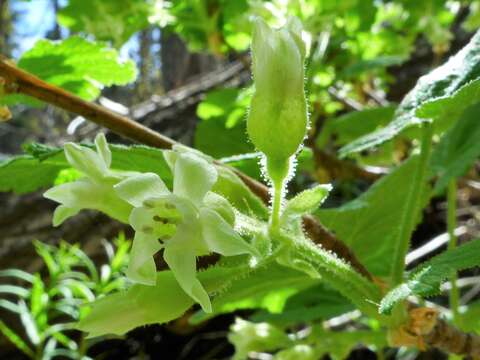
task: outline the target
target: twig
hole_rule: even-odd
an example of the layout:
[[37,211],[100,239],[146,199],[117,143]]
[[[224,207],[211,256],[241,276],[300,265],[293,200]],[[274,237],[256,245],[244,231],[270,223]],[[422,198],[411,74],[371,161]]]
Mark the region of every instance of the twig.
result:
[[[32,74],[20,69],[3,57],[0,61],[0,77],[5,78],[5,87],[7,92],[27,95],[81,116],[118,134],[143,144],[162,149],[170,149],[176,142],[126,117],[113,112],[97,104],[88,102],[56,86],[49,84]],[[372,277],[347,246],[339,240],[316,220],[311,217],[304,217],[304,223],[306,231],[314,242],[321,245],[326,249],[334,252],[349,263],[362,274],[368,278]],[[250,189],[266,203],[269,203],[269,192],[267,187],[261,183],[234,169],[235,172]]]
[[[457,207],[456,203],[457,199],[457,183],[455,178],[449,182],[447,194],[447,224],[449,237],[448,250],[452,250],[456,248],[458,239],[455,233],[455,229],[457,226]],[[460,317],[459,310],[460,293],[456,283],[458,277],[456,272],[449,278],[452,286],[449,296],[450,310],[451,308],[454,323],[458,325],[459,317]]]

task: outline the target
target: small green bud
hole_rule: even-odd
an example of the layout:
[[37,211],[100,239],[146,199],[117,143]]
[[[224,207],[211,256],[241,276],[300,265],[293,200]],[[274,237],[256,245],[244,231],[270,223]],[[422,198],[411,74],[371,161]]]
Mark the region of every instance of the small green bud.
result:
[[285,160],[294,155],[302,143],[306,133],[308,118],[306,101],[304,89],[304,70],[305,46],[301,38],[301,25],[298,19],[290,18],[285,26],[277,30],[272,29],[261,19],[257,19],[254,26],[252,47],[253,69],[253,74],[255,85],[255,92],[252,99],[247,125],[248,133],[254,145],[270,159]]

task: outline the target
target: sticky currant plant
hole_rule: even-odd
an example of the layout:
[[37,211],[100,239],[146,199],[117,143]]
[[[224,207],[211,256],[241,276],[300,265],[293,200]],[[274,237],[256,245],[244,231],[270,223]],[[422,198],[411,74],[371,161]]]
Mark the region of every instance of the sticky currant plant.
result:
[[[457,178],[465,174],[480,154],[478,125],[480,70],[480,33],[448,61],[420,79],[395,110],[393,106],[362,110],[327,123],[319,136],[309,130],[308,93],[320,79],[312,79],[305,64],[315,67],[322,55],[303,40],[311,35],[294,16],[286,19],[284,25],[275,29],[267,18],[252,21],[251,42],[253,85],[250,91],[229,91],[232,101],[228,124],[242,122],[235,113],[249,105],[245,125],[252,154],[217,161],[200,151],[176,143],[125,118],[110,114],[104,123],[123,134],[161,148],[108,144],[103,133],[96,136],[94,144],[66,143],[62,149],[35,144],[26,148],[29,154],[0,163],[0,189],[26,192],[53,185],[43,196],[59,204],[53,215],[53,226],[59,226],[84,209],[97,210],[129,226],[135,233],[126,271],[126,287],[99,298],[84,308],[85,314],[75,327],[95,338],[111,334],[122,335],[139,326],[168,322],[183,316],[190,308],[196,311],[188,320],[196,324],[217,315],[241,309],[256,309],[250,320],[236,320],[229,337],[236,349],[235,359],[245,359],[251,351],[271,352],[274,359],[316,359],[328,353],[335,359],[344,358],[359,341],[381,353],[384,346],[436,347],[459,355],[480,356],[480,338],[464,331],[480,329],[479,323],[469,324],[460,310],[460,291],[457,285],[457,272],[480,265],[479,240],[457,245],[455,234]],[[307,135],[316,159],[325,159],[317,153],[334,133],[341,157],[353,157],[361,162],[378,148],[388,153],[391,139],[413,140],[404,160],[354,200],[337,207],[321,208],[334,186],[320,181],[290,197],[286,188],[294,177]],[[409,270],[406,265],[412,237],[424,209],[433,196],[442,196],[448,184],[448,232],[451,239],[448,250]],[[450,299],[454,321],[461,329],[454,328],[431,307],[420,307],[417,300],[439,294],[448,278],[453,290]],[[224,164],[259,159],[268,188]],[[336,332],[319,325],[323,320],[342,321],[335,317],[347,313],[356,330]],[[36,168],[40,177],[16,183],[4,175]],[[204,34],[217,54],[225,51],[213,27]],[[208,118],[215,109],[216,94],[206,98],[198,115]],[[4,94],[8,101],[20,101],[18,95]],[[308,324],[307,331],[298,331],[298,323]],[[63,50],[62,45],[54,45],[52,52]],[[188,39],[189,29],[182,28]],[[182,5],[173,8],[181,13]],[[89,108],[96,115],[96,106]]]

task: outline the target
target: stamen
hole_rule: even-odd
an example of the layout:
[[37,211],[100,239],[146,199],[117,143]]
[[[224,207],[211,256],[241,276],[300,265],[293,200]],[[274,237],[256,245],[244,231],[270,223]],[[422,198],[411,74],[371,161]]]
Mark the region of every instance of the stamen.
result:
[[148,234],[151,234],[153,232],[153,228],[149,226],[145,226],[143,227],[142,228],[142,232],[144,232]]
[[155,215],[154,217],[153,215],[153,220],[157,222],[161,222],[163,224],[168,224],[169,222],[169,220],[167,218],[161,217],[157,215]]
[[145,200],[143,203],[143,206],[147,208],[152,209],[154,208],[154,204],[153,202],[149,200]]

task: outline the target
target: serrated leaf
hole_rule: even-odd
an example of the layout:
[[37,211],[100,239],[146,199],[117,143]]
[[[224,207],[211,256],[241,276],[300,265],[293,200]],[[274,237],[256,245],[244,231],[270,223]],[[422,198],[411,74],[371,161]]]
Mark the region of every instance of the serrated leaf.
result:
[[480,103],[479,103],[467,109],[456,123],[441,139],[432,152],[430,163],[430,169],[431,175],[438,177],[435,187],[436,194],[442,192],[451,180],[457,177],[464,175],[467,171],[478,158],[480,154],[480,123],[478,120],[478,115],[480,111]]
[[389,314],[394,305],[412,295],[424,296],[430,296],[439,292],[441,283],[446,279],[452,276],[458,271],[474,267],[480,265],[480,240],[473,240],[459,247],[446,251],[414,269],[409,276],[407,281],[390,291],[381,301],[379,311],[383,314]]
[[[42,146],[34,146],[26,148],[33,155],[24,155],[12,158],[0,164],[0,191],[4,192],[11,191],[18,193],[26,193],[30,192],[53,185],[60,171],[64,169],[69,169],[70,166],[66,160],[62,149]],[[171,183],[171,173],[165,161],[161,150],[156,149],[144,146],[135,146],[109,145],[112,152],[112,169],[145,172],[153,172],[157,174],[167,183]],[[30,176],[33,172],[36,176]]]
[[412,187],[411,176],[418,164],[418,157],[413,157],[386,176],[379,180],[360,196],[354,200],[338,208],[320,210],[316,214],[324,225],[335,232],[354,252],[371,273],[377,276],[389,276],[391,270],[393,253],[395,248],[395,243],[399,232],[398,221],[406,206],[405,197]]
[[[53,184],[60,170],[65,167],[53,164],[43,163],[42,164],[36,159],[30,156],[19,156],[1,163],[0,164],[0,191],[4,192],[13,191],[19,194],[32,192],[40,188],[44,188]],[[33,172],[36,176],[31,176]]]
[[430,119],[440,119],[442,127],[447,128],[464,112],[464,110],[480,101],[480,79],[475,79],[466,84],[450,96],[448,96],[426,102],[419,107],[416,111],[416,116],[420,118]]
[[97,40],[103,40],[112,41],[114,45],[118,48],[123,44],[135,33],[149,26],[149,16],[153,14],[154,1],[108,0],[69,0],[67,5],[59,11],[57,16],[59,24],[68,28],[75,33],[79,32],[94,35]]
[[468,44],[455,55],[450,58],[447,62],[419,79],[415,87],[408,93],[400,104],[395,113],[394,119],[388,126],[360,138],[340,149],[340,155],[345,156],[351,153],[361,151],[378,145],[394,137],[408,127],[419,124],[427,120],[423,118],[419,118],[416,112],[424,103],[454,96],[461,88],[479,77],[480,73],[480,30],[473,37]]
[[[101,90],[104,86],[119,85],[125,85],[135,80],[137,75],[136,65],[132,60],[125,61],[121,60],[117,51],[107,47],[103,44],[96,43],[74,36],[60,42],[56,42],[44,39],[37,42],[33,48],[23,54],[18,62],[18,67],[32,73],[48,83],[58,86],[77,95],[86,100],[92,101],[100,95]],[[32,100],[23,96],[13,95],[4,96],[2,101],[7,104],[26,102],[31,103]]]

